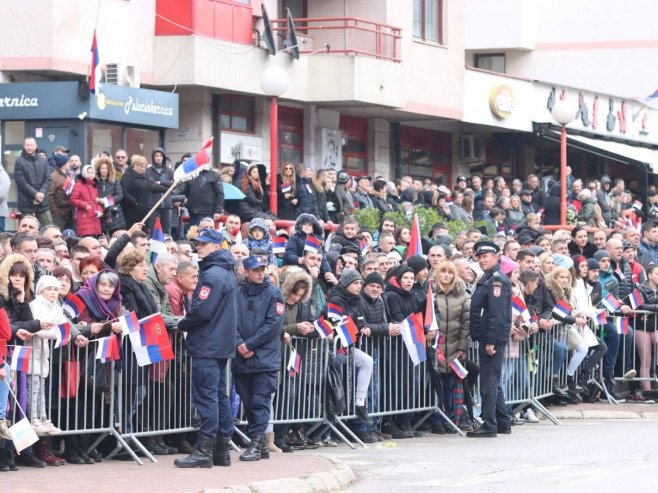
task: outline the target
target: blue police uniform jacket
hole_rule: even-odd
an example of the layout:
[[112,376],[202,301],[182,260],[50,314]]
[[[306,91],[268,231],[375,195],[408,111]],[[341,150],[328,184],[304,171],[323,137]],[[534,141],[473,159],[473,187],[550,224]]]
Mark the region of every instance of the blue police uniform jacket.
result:
[[511,284],[508,278],[501,272],[500,265],[496,266],[484,274],[478,283],[471,299],[470,316],[470,330],[472,339],[482,344],[507,344],[512,321],[511,298]]
[[232,363],[232,372],[237,374],[270,371],[278,371],[281,365],[281,339],[285,308],[283,296],[279,288],[272,284],[267,275],[262,284],[256,284],[250,283],[246,280],[240,284],[237,297],[238,322],[237,342],[233,345],[237,348],[244,342],[250,351],[254,352],[253,357],[245,359],[238,353]]
[[237,325],[237,284],[233,270],[235,262],[229,250],[220,250],[211,253],[199,263],[200,274],[197,286],[193,294],[191,306],[184,318],[179,321],[178,326],[180,330],[187,331],[186,346],[188,354],[192,357],[215,358],[231,358],[235,357]]

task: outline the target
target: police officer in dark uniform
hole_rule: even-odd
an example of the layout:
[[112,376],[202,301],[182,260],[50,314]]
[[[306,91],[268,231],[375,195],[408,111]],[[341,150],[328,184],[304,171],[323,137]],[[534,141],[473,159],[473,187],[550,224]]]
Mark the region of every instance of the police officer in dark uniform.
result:
[[239,458],[243,461],[255,461],[269,458],[269,450],[263,440],[270,417],[270,409],[272,394],[277,390],[277,376],[281,363],[281,338],[285,306],[283,295],[279,288],[271,283],[264,270],[268,263],[268,256],[266,251],[254,249],[249,257],[243,260],[246,276],[245,280],[240,284],[237,297],[238,313],[236,355],[231,367],[237,392],[240,397],[248,423],[247,432],[251,441],[247,449]]
[[480,371],[481,417],[485,423],[477,430],[466,434],[470,437],[496,437],[498,433],[511,434],[510,418],[505,409],[505,398],[500,384],[504,354],[511,326],[511,285],[509,279],[502,273],[499,261],[499,248],[495,243],[488,241],[480,241],[474,245],[474,255],[484,273],[477,285],[471,299],[470,316],[470,329],[472,339],[480,344],[478,348]]
[[196,239],[199,259],[200,277],[193,295],[190,309],[178,324],[179,329],[187,332],[186,349],[192,360],[192,395],[201,419],[199,439],[194,450],[187,458],[176,460],[175,465],[181,468],[209,468],[213,465],[230,466],[229,442],[234,430],[230,403],[227,391],[227,361],[235,356],[235,346],[237,323],[237,284],[233,271],[235,262],[231,253],[222,247],[224,239],[221,233],[205,228]]

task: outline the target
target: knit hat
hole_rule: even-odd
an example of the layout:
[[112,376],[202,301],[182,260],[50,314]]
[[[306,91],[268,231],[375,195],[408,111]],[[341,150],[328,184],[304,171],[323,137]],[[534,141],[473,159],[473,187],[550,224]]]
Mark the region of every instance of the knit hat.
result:
[[628,241],[627,240],[623,240],[622,242],[623,250],[624,251],[633,249],[633,245]]
[[412,256],[407,259],[407,266],[413,270],[414,274],[418,274],[420,272],[424,269],[428,268],[428,264],[425,258],[421,256]]
[[592,258],[588,259],[587,260],[587,264],[588,270],[599,270],[600,268],[599,262],[596,260]]
[[45,275],[40,277],[35,290],[37,295],[41,293],[45,289],[49,287],[57,287],[58,290],[61,286],[60,282],[55,276]]
[[530,251],[537,256],[541,255],[545,250],[539,246],[535,245],[534,245],[528,250]]
[[504,274],[508,275],[515,270],[519,268],[519,264],[504,254],[501,258],[501,269]]
[[347,288],[351,284],[357,281],[362,281],[362,277],[357,270],[351,268],[347,268],[342,271],[338,286],[342,288]]
[[408,272],[410,272],[414,274],[415,275],[414,271],[408,266],[403,264],[398,267],[395,271],[394,276],[399,279],[400,279],[402,275]]
[[593,257],[595,260],[600,262],[603,258],[610,258],[610,254],[605,250],[598,250],[594,255]]
[[569,257],[561,254],[556,253],[552,255],[553,258],[555,263],[555,267],[562,267],[568,269],[570,269],[574,264],[573,260]]
[[55,154],[54,157],[55,165],[59,168],[60,168],[69,162],[69,155],[67,154],[63,154],[59,153],[61,154]]
[[384,288],[384,280],[383,278],[378,272],[374,271],[367,275],[364,281],[364,286],[366,286],[370,284],[377,284]]

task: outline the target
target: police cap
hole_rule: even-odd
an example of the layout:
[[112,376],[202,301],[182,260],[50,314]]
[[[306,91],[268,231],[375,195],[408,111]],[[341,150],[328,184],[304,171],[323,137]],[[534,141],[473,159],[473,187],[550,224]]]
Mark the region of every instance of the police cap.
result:
[[268,264],[268,258],[264,255],[251,255],[244,259],[243,264],[244,268],[250,270],[254,269],[258,269],[262,267],[266,267]]
[[223,236],[220,232],[210,229],[203,229],[197,237],[193,241],[204,243],[222,244],[224,240]]
[[473,254],[476,256],[486,253],[491,253],[496,254],[500,252],[500,247],[496,243],[489,241],[478,241],[474,246],[475,253]]

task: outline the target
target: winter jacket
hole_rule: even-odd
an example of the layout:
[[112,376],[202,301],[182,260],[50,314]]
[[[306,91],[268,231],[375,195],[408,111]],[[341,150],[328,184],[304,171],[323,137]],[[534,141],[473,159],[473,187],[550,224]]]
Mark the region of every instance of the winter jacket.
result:
[[330,220],[329,215],[327,208],[327,194],[325,191],[323,186],[318,184],[314,180],[312,183],[313,191],[315,195],[315,214],[318,219],[326,222]]
[[370,329],[372,337],[384,337],[389,335],[389,325],[384,298],[381,296],[374,300],[362,291],[361,295],[362,299],[362,305],[364,316],[365,325]]
[[638,247],[638,251],[637,258],[644,268],[647,269],[651,263],[658,264],[658,245],[652,245],[642,239]]
[[640,284],[639,289],[643,303],[637,309],[652,312],[651,314],[640,315],[640,320],[636,320],[636,329],[640,328],[650,332],[655,332],[657,327],[656,325],[658,321],[658,291],[651,288],[647,282]]
[[370,209],[375,208],[371,197],[366,193],[358,189],[353,194],[354,199],[356,200],[358,204],[360,209]]
[[51,179],[48,193],[50,210],[53,219],[58,218],[61,220],[61,224],[69,224],[72,222],[73,214],[73,207],[70,200],[70,195],[67,195],[64,189],[67,179],[69,175],[66,173],[62,173],[60,169],[57,169],[51,173]]
[[[313,291],[313,282],[311,277],[307,272],[300,268],[292,268],[287,270],[281,286],[282,295],[285,301],[293,292],[294,286],[300,281],[306,281],[307,286],[298,302],[291,306],[286,302],[285,316],[282,330],[292,336],[301,336],[297,332],[297,324],[301,322],[310,322],[317,320],[318,316],[312,316],[309,309],[310,296]],[[305,337],[316,337],[318,332],[311,332]]]
[[290,197],[286,198],[281,190],[283,183],[281,176],[277,176],[277,216],[283,220],[295,220],[297,213],[296,214],[297,207],[291,201],[297,198],[297,191],[296,186],[291,188]]
[[531,191],[532,199],[532,204],[535,210],[546,209],[547,204],[546,203],[546,195],[544,191],[539,187]]
[[512,322],[511,307],[511,285],[509,279],[502,273],[499,263],[481,277],[471,298],[470,313],[470,329],[472,339],[482,344],[490,344],[507,345]]
[[245,194],[245,198],[239,202],[239,215],[243,223],[244,222],[248,222],[255,217],[265,218],[271,216],[267,212],[269,211],[268,202],[268,198],[263,187],[263,194],[255,190],[250,183],[246,183],[246,190],[242,190]]
[[599,283],[601,284],[603,292],[612,294],[615,298],[619,299],[619,283],[616,277],[612,273],[612,268],[608,271],[600,270],[599,277]]
[[582,201],[582,205],[577,217],[579,221],[584,223],[589,226],[596,226],[595,214],[596,212],[596,199],[590,197]]
[[385,302],[388,309],[388,319],[393,323],[400,323],[410,315],[419,311],[417,300],[412,291],[406,291],[400,287],[397,277],[392,277],[385,289],[384,296]]
[[[343,316],[350,316],[357,328],[359,332],[366,326],[365,317],[364,303],[361,295],[352,295],[344,288],[337,286],[329,293],[327,302],[339,306],[343,311]],[[326,306],[322,313],[322,317],[328,318]]]
[[188,332],[185,344],[189,356],[201,358],[234,358],[236,346],[237,312],[237,287],[234,272],[235,261],[229,250],[218,250],[210,254],[199,262],[199,280],[192,297],[192,303],[184,318],[179,321],[177,329]]
[[[576,320],[574,316],[571,313],[567,315],[563,315],[555,311],[552,312],[552,317],[562,323],[566,324],[571,325],[575,324]],[[557,304],[557,299],[553,292],[549,289],[548,293],[551,304],[554,306]],[[575,298],[571,295],[570,299],[566,300],[572,308],[575,308]]]
[[548,197],[545,200],[545,210],[543,223],[547,225],[556,225],[560,224],[560,220],[561,200],[560,196],[561,188],[558,183],[550,188]]
[[626,298],[632,291],[635,288],[632,280],[632,271],[628,261],[625,257],[622,256],[618,263],[611,259],[611,265],[610,269],[617,280],[619,284],[619,298],[622,299]]
[[81,176],[76,182],[71,193],[71,203],[74,207],[75,229],[77,237],[92,236],[97,236],[102,234],[100,216],[103,212],[103,207],[95,202],[98,197],[98,191],[95,180],[90,181]]
[[473,222],[473,217],[471,213],[469,213],[459,205],[453,203],[453,204],[449,206],[453,219],[464,222],[465,224],[469,224]]
[[126,228],[126,223],[121,203],[123,199],[123,193],[120,182],[115,181],[111,182],[107,180],[97,179],[98,194],[100,198],[112,197],[114,205],[104,208],[104,214],[101,220],[102,231],[111,233],[117,230]]
[[[295,233],[291,235],[286,244],[283,260],[283,265],[291,265],[300,266],[299,259],[303,256],[306,239],[306,235],[302,232],[301,225],[305,222],[311,222],[313,226],[313,231],[312,236],[322,241],[324,240],[324,231],[316,217],[311,214],[300,214],[295,223]],[[321,274],[331,271],[329,264],[325,256],[323,255],[321,267]]]
[[572,241],[568,244],[569,255],[581,255],[587,258],[592,258],[598,249],[594,244],[588,241],[584,248],[583,247],[582,252],[579,247]]
[[[174,182],[173,175],[173,169],[165,165],[166,159],[166,154],[162,148],[157,147],[152,150],[152,164],[146,169],[144,174],[146,178],[149,190],[149,208],[154,206],[163,195],[171,186]],[[170,195],[157,207],[160,209],[172,209],[174,204]],[[158,152],[162,154],[164,158],[162,166],[155,166],[153,156]]]
[[122,206],[127,228],[143,219],[150,209],[149,204],[149,189],[145,174],[139,173],[132,168],[127,168],[121,180],[121,185],[123,193],[123,197]]
[[119,274],[121,290],[122,304],[127,311],[134,311],[139,319],[146,317],[159,312],[157,305],[148,289],[144,283],[139,283],[129,275]]
[[222,214],[224,210],[224,192],[222,183],[219,174],[214,170],[203,170],[196,178],[184,183],[182,190],[187,199],[185,206],[192,215],[202,215],[211,217],[215,214]]
[[281,362],[281,345],[280,340],[284,318],[285,306],[283,296],[279,288],[271,283],[267,275],[262,284],[253,284],[245,280],[239,286],[237,296],[237,339],[234,345],[237,349],[243,342],[248,349],[255,354],[250,358],[244,358],[237,353],[232,363],[231,370],[234,374],[240,374],[262,372],[278,372]]
[[170,305],[167,292],[165,288],[158,279],[155,268],[152,264],[148,269],[148,274],[144,282],[144,286],[146,290],[151,296],[156,308],[156,311],[162,314],[167,329],[171,329],[175,328],[178,322],[179,318],[173,316]]
[[612,224],[613,215],[611,205],[611,201],[609,193],[604,189],[603,185],[607,184],[612,182],[608,176],[603,176],[600,181],[601,187],[596,193],[596,201],[601,209],[603,219],[604,219],[607,224]]
[[[33,351],[28,370],[28,374],[36,375],[46,378],[49,376],[50,356],[50,349],[48,339],[52,340],[56,339],[56,327],[36,332],[32,344]],[[66,317],[58,301],[51,303],[38,294],[29,304],[32,315],[34,319],[51,322],[57,325],[70,322]]]
[[445,293],[437,287],[435,295],[435,301],[437,309],[436,314],[438,320],[439,330],[443,336],[442,350],[445,357],[443,364],[439,363],[439,370],[443,373],[448,373],[448,364],[456,358],[458,352],[468,353],[471,341],[470,334],[470,301],[467,296],[463,282],[458,278],[453,289],[450,293]]
[[[17,191],[17,206],[19,211],[24,214],[38,214],[49,210],[48,191],[49,191],[51,171],[45,158],[34,155],[29,155],[22,151],[21,155],[16,161],[14,167],[14,179],[16,183]],[[35,204],[35,195],[40,192],[44,194],[43,202]]]
[[[273,254],[273,248],[269,230],[263,218],[254,218],[249,222],[248,229],[248,234],[247,238],[244,242],[249,250],[250,252],[255,249],[262,249],[268,254],[268,263],[276,265],[276,261]],[[254,239],[251,234],[251,230],[257,227],[264,231],[264,237],[259,240]]]

